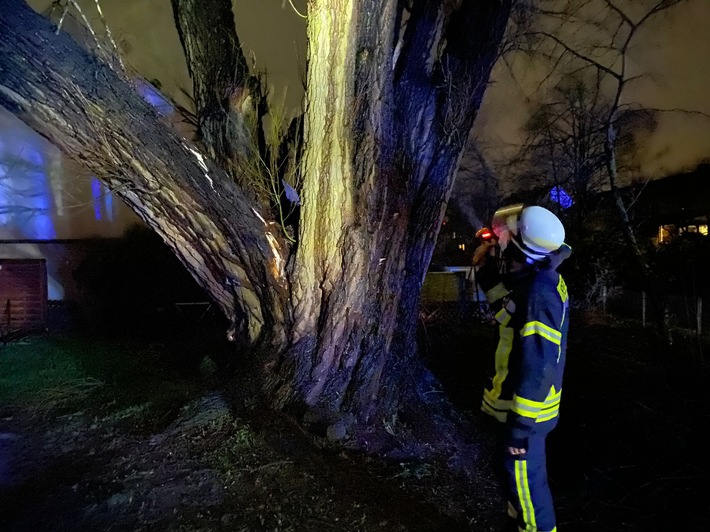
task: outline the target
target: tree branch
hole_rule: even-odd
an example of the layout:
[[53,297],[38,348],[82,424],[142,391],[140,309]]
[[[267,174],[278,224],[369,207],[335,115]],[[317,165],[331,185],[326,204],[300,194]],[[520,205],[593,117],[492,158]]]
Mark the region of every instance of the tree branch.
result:
[[193,91],[200,132],[204,143],[212,158],[226,168],[237,169],[240,159],[248,155],[254,146],[254,134],[258,127],[257,107],[262,97],[258,80],[249,76],[249,67],[243,54],[237,34],[230,0],[172,0],[173,13],[193,84]]

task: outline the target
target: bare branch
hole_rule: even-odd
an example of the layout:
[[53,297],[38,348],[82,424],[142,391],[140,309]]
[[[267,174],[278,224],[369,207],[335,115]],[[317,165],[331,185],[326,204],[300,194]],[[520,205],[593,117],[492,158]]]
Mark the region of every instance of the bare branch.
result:
[[237,169],[240,159],[247,155],[254,145],[253,138],[258,120],[255,116],[260,97],[259,84],[250,77],[248,64],[244,56],[237,36],[230,0],[172,0],[173,12],[193,84],[193,91],[200,131],[204,143],[212,158],[227,168]]
[[604,72],[618,80],[622,79],[622,74],[618,73],[587,55],[584,54],[573,48],[559,37],[548,32],[540,31],[533,34],[542,36],[552,41],[564,49],[565,52],[568,53],[590,65]]

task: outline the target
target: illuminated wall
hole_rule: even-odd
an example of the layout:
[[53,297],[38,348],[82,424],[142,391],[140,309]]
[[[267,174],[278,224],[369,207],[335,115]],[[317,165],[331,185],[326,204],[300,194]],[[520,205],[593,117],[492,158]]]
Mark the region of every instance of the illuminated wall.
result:
[[119,237],[130,226],[139,222],[138,218],[102,183],[65,158],[55,147],[0,106],[0,258],[47,258],[49,299],[63,299],[70,269],[66,266],[73,260],[70,246],[61,246],[61,241],[82,239]]

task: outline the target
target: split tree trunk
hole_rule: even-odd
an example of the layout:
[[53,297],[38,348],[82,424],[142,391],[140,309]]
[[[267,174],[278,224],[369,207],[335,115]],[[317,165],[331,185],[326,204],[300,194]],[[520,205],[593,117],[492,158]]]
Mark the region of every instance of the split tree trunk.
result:
[[[0,103],[110,185],[163,238],[230,319],[240,324],[251,345],[263,346],[260,380],[277,408],[304,407],[320,411],[326,417],[347,415],[363,424],[376,425],[396,415],[404,405],[422,403],[425,374],[416,355],[415,335],[420,291],[457,168],[503,36],[511,0],[414,0],[408,17],[402,17],[403,2],[396,0],[311,0],[308,15],[308,78],[300,233],[296,250],[288,249],[268,215],[229,176],[250,154],[240,150],[228,114],[240,112],[233,96],[248,88],[242,75],[225,78],[212,59],[224,48],[204,45],[201,40],[215,38],[233,54],[235,40],[219,35],[231,32],[229,25],[190,24],[190,16],[206,16],[194,0],[172,1],[195,86],[197,111],[210,161],[201,155],[198,147],[175,134],[137,94],[129,81],[93,58],[18,0],[0,0]],[[224,9],[229,0],[209,0]],[[400,32],[399,21],[407,19],[406,29]],[[209,86],[217,86],[219,93],[210,95]]]

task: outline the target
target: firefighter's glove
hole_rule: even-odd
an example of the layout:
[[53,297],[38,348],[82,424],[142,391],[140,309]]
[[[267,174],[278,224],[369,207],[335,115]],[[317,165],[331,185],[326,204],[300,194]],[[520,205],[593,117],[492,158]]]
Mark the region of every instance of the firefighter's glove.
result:
[[497,241],[493,240],[482,242],[476,249],[473,254],[472,263],[473,266],[483,266],[486,262],[491,253],[491,250],[497,245]]

